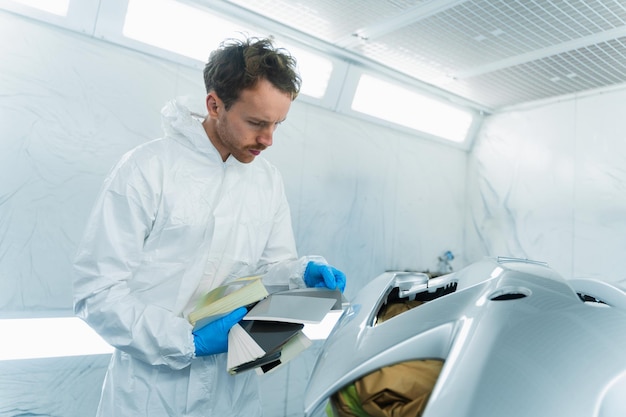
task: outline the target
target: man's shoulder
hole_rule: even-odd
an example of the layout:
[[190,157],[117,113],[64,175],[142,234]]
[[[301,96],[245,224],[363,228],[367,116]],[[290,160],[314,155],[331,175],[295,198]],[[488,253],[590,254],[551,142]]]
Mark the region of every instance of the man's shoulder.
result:
[[124,155],[124,159],[131,160],[139,164],[148,161],[153,160],[155,156],[163,160],[174,155],[179,155],[182,145],[177,142],[167,137],[160,137],[162,138],[153,139],[138,145],[131,149]]
[[171,146],[168,142],[173,142],[161,138],[157,138],[140,144],[125,152],[118,161],[113,169],[113,173],[121,171],[130,173],[134,171],[139,172],[149,169],[154,169],[156,165],[163,165],[169,155],[173,153]]
[[162,152],[169,148],[174,141],[168,140],[164,137],[159,137],[161,138],[152,139],[138,145],[133,148],[130,152],[135,154],[139,156],[146,154],[151,154],[157,152]]

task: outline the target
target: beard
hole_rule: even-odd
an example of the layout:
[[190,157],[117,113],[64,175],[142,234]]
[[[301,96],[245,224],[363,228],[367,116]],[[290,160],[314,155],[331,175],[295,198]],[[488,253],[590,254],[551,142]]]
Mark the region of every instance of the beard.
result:
[[241,137],[244,135],[239,135],[231,129],[227,118],[223,116],[216,125],[217,141],[225,151],[231,155],[241,163],[250,163],[256,158],[249,150],[254,149],[263,150],[256,146],[244,146]]

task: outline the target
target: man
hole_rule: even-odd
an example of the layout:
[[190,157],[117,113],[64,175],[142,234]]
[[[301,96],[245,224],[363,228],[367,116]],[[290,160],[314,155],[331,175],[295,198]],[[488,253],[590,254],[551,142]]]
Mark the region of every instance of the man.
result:
[[137,147],[125,155],[106,179],[87,226],[75,260],[74,311],[116,348],[106,376],[98,412],[98,416],[261,416],[255,372],[232,376],[226,370],[227,332],[246,312],[239,310],[195,332],[186,318],[202,294],[228,281],[245,276],[262,274],[267,285],[288,284],[292,287],[321,286],[344,289],[346,276],[319,257],[297,257],[289,211],[279,171],[258,155],[271,145],[274,130],[286,117],[291,104],[299,92],[300,80],[295,70],[295,61],[285,50],[275,49],[269,39],[251,39],[243,41],[227,41],[211,54],[204,71],[208,115],[201,121],[175,100],[162,109],[165,136]]

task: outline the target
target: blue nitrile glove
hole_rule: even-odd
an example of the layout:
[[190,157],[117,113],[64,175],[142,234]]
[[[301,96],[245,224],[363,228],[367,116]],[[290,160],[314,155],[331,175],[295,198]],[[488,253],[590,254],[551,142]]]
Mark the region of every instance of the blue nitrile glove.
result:
[[247,313],[246,307],[240,307],[227,315],[216,320],[203,327],[192,332],[194,338],[195,352],[196,356],[204,356],[226,352],[228,349],[228,333],[232,326],[238,323]]
[[318,262],[310,261],[306,267],[303,278],[307,287],[326,287],[333,290],[339,288],[342,293],[344,291],[346,283],[346,277],[343,272],[330,265]]

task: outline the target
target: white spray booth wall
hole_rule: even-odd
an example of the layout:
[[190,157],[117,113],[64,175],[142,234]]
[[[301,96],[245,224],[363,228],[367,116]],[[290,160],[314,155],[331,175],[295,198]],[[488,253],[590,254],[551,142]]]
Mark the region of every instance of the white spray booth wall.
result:
[[[458,269],[485,256],[515,256],[545,261],[564,277],[594,277],[610,281],[622,281],[626,263],[626,140],[626,91],[620,90],[490,116],[470,153],[382,127],[357,121],[296,100],[287,121],[278,129],[273,147],[264,154],[283,172],[300,254],[321,254],[348,274],[347,298],[351,298],[365,283],[385,270],[436,270],[438,255],[449,249],[457,256],[452,265]],[[0,197],[0,302],[2,317],[71,316],[71,260],[87,216],[102,181],[112,164],[128,149],[161,135],[159,110],[168,99],[188,95],[195,107],[202,107],[203,89],[201,72],[127,49],[0,12]],[[34,415],[86,417],[94,413],[108,359],[105,355],[0,362],[0,416]],[[266,416],[301,416],[303,391],[319,345],[314,347],[283,369],[266,377],[262,385]]]
[[463,247],[466,261],[474,261],[485,255],[503,255],[545,261],[565,278],[592,278],[615,283],[626,288],[626,131],[626,90],[621,88],[553,103],[530,109],[511,111],[489,117],[484,125],[468,160],[466,241]]

